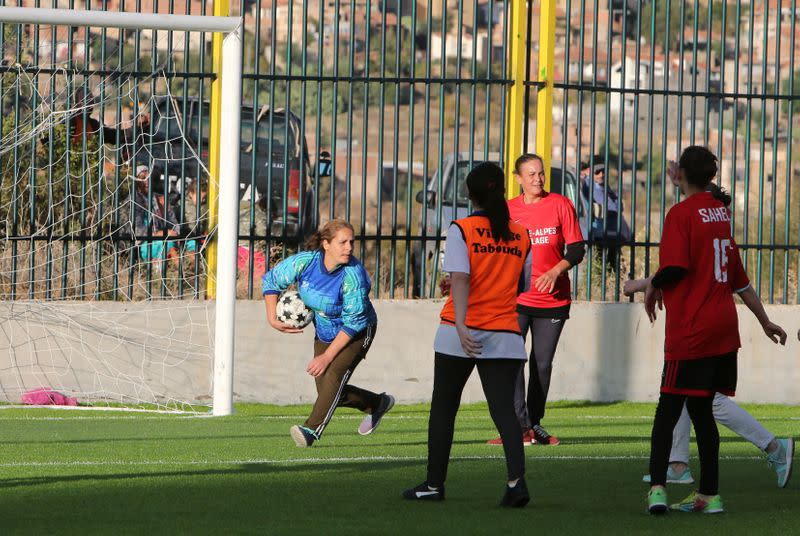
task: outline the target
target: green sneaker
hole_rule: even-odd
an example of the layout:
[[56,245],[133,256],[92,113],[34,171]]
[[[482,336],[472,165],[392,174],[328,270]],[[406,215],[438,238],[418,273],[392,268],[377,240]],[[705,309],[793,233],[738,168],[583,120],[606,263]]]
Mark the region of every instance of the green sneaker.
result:
[[[670,466],[667,471],[667,483],[674,484],[693,484],[695,481],[692,475],[691,471],[688,467],[684,472],[679,475],[675,472],[673,468]],[[642,479],[646,483],[651,483],[651,478],[649,474],[645,474]]]
[[662,487],[655,487],[650,489],[647,495],[647,509],[650,514],[655,515],[660,515],[666,513],[668,510],[668,503],[666,489]]
[[695,490],[681,502],[670,506],[672,510],[687,512],[700,512],[708,514],[724,513],[723,502],[720,495],[715,495],[707,499],[701,499]]
[[777,475],[778,487],[783,488],[786,486],[791,476],[794,450],[794,441],[791,437],[787,439],[775,439],[779,447],[774,452],[768,455],[768,465],[776,471]]

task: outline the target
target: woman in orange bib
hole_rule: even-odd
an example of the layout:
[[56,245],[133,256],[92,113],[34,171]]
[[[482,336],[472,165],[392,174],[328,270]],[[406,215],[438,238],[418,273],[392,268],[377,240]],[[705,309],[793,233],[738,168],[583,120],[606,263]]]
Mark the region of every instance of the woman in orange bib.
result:
[[491,416],[503,440],[508,475],[501,506],[520,507],[528,503],[529,495],[524,478],[525,469],[521,427],[514,412],[514,384],[527,356],[517,319],[516,297],[528,279],[523,274],[525,266],[530,266],[530,242],[524,227],[510,221],[505,196],[505,181],[503,171],[493,163],[481,163],[470,172],[466,180],[470,199],[475,210],[470,216],[453,222],[447,234],[443,267],[451,276],[451,293],[440,315],[441,322],[434,341],[435,360],[433,389],[428,430],[428,464],[426,481],[416,487],[404,490],[403,497],[410,500],[444,500],[444,487],[454,431],[454,424],[464,386],[473,370],[477,367]]

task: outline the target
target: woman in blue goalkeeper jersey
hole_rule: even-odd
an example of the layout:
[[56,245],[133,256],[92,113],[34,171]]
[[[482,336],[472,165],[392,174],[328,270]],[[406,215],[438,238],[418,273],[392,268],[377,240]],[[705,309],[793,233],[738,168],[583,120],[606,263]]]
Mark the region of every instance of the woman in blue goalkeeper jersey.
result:
[[394,404],[394,398],[386,393],[378,394],[347,384],[354,370],[365,357],[373,340],[377,325],[377,317],[369,298],[371,281],[363,265],[353,256],[354,230],[345,220],[333,219],[315,232],[306,244],[308,250],[286,258],[263,276],[262,291],[266,305],[267,320],[273,328],[286,333],[296,333],[302,330],[289,327],[277,319],[276,311],[279,294],[292,285],[296,285],[301,298],[308,308],[313,309],[316,334],[314,345],[314,357],[309,363],[306,370],[315,379],[318,395],[310,416],[303,424],[290,427],[290,434],[298,447],[308,447],[320,438],[337,406],[351,407],[367,413],[358,430],[361,435],[370,434],[378,425],[382,417]]

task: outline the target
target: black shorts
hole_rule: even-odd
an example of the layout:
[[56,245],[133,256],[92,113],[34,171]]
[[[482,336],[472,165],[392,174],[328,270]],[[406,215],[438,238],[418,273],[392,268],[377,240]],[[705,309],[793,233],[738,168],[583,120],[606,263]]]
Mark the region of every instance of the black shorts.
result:
[[717,392],[729,396],[734,396],[737,383],[737,351],[727,354],[697,359],[665,361],[662,376],[660,393],[665,393],[699,397],[713,396]]

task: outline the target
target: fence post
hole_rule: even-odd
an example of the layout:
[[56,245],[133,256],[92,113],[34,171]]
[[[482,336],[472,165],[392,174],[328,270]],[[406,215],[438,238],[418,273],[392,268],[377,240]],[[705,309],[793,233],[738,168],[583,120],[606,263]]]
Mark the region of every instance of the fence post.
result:
[[519,187],[513,176],[514,164],[522,149],[524,122],[525,88],[525,61],[527,49],[527,17],[526,0],[512,0],[511,4],[510,25],[510,30],[508,42],[509,66],[508,78],[514,82],[507,86],[507,103],[504,163],[507,184],[506,193],[508,198],[515,197],[519,191]]
[[541,0],[538,71],[539,82],[543,83],[538,90],[537,102],[536,151],[542,158],[546,175],[546,190],[550,188],[552,149],[552,119],[554,86],[555,14],[555,0]]

